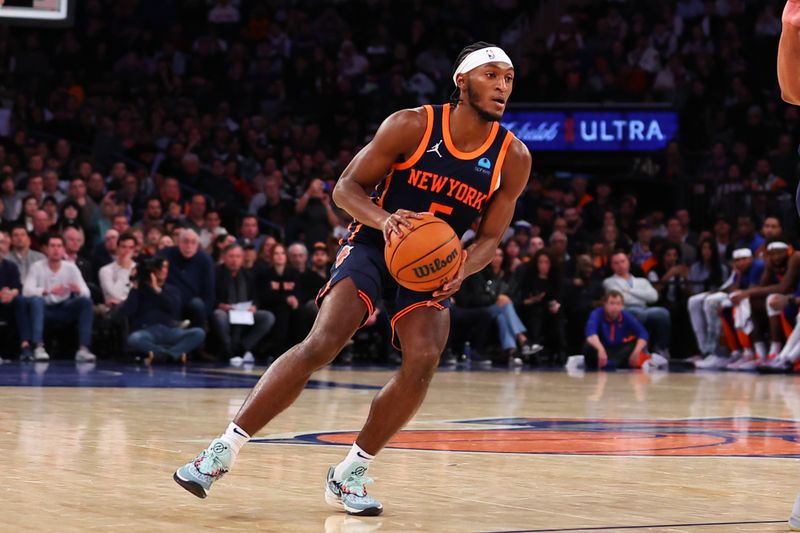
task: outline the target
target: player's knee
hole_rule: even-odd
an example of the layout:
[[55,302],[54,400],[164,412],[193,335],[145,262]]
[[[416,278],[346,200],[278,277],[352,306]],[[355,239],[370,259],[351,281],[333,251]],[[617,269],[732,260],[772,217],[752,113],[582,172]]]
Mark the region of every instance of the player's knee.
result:
[[301,343],[301,353],[303,357],[315,366],[323,366],[331,362],[336,356],[341,349],[345,341],[341,341],[337,336],[329,334],[323,335],[311,332]]
[[416,350],[412,349],[403,351],[403,371],[411,376],[413,382],[427,383],[432,377],[438,366],[441,352],[433,348],[426,347]]

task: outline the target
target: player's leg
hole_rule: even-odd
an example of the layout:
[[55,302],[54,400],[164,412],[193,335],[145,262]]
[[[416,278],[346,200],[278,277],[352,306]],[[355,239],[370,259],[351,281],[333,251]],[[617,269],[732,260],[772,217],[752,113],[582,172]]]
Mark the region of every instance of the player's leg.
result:
[[395,324],[395,330],[401,340],[403,359],[400,369],[376,396],[373,400],[367,420],[349,454],[339,465],[329,470],[325,501],[334,506],[343,506],[348,513],[362,515],[378,515],[382,510],[382,505],[367,494],[364,485],[370,481],[365,475],[372,459],[386,444],[414,415],[424,400],[430,382],[436,370],[449,333],[449,311],[421,305],[399,318]]
[[359,295],[355,283],[348,277],[333,286],[323,301],[318,316],[308,336],[277,359],[253,388],[231,424],[223,435],[215,440],[194,460],[180,468],[174,475],[175,481],[198,497],[204,498],[212,484],[231,468],[239,449],[256,432],[295,401],[313,372],[332,361],[360,325],[366,311],[366,305]]
[[770,361],[775,359],[782,349],[784,339],[783,317],[784,301],[780,294],[769,294],[766,299],[766,311],[769,323],[770,339],[770,344],[768,352],[767,360]]

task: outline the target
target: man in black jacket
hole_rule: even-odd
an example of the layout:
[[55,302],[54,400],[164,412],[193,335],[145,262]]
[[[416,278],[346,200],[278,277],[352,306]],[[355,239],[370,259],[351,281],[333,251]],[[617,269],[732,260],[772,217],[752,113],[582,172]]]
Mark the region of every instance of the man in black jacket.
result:
[[[267,335],[275,324],[275,315],[269,311],[258,309],[258,292],[255,288],[252,272],[243,268],[243,250],[239,244],[235,243],[228,246],[223,253],[223,264],[218,266],[216,272],[216,307],[213,313],[212,323],[222,345],[224,356],[229,359],[232,365],[255,362],[252,351],[261,339]],[[248,310],[253,316],[253,324],[231,324],[231,312],[235,303],[252,302]],[[242,355],[233,355],[235,349],[241,344]]]
[[186,362],[186,354],[202,345],[205,338],[205,332],[200,328],[191,328],[183,329],[176,326],[181,310],[181,301],[180,294],[176,288],[166,284],[169,268],[169,262],[161,257],[147,258],[136,266],[136,277],[132,282],[132,288],[126,300],[117,308],[116,316],[129,318],[131,333],[128,339],[128,346],[135,351],[148,354],[147,363],[159,356],[167,356],[176,361]]
[[20,345],[20,360],[31,360],[33,356],[31,345],[32,335],[28,307],[21,293],[22,288],[20,274],[16,264],[4,258],[0,258],[0,319],[9,322],[15,321],[18,330]]

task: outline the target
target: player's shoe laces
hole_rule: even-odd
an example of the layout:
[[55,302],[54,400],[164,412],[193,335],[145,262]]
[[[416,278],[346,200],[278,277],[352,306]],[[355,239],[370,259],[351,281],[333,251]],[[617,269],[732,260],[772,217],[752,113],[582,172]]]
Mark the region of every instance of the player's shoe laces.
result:
[[365,486],[374,480],[365,477],[366,468],[362,467],[354,468],[346,478],[340,482],[334,479],[334,467],[330,467],[327,475],[325,497],[327,504],[337,508],[343,508],[348,514],[362,516],[378,516],[383,510],[382,504],[367,494]]
[[233,461],[233,455],[229,446],[224,440],[217,438],[211,444],[192,461],[179,468],[173,475],[173,479],[185,489],[200,498],[206,498],[212,484],[228,472]]

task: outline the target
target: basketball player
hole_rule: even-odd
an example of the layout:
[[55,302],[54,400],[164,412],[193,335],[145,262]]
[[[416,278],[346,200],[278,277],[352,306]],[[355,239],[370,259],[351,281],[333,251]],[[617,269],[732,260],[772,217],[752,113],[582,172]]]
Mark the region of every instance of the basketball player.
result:
[[[392,329],[402,346],[402,367],[373,400],[367,420],[346,458],[328,471],[325,498],[328,503],[353,515],[378,515],[383,505],[366,493],[367,472],[374,457],[411,418],[422,403],[444,347],[449,332],[449,299],[459,288],[464,279],[486,267],[513,216],[516,200],[527,184],[532,159],[525,145],[499,124],[512,89],[514,72],[511,60],[501,48],[481,41],[463,49],[454,64],[453,81],[456,86],[451,103],[398,111],[385,120],[370,143],[359,152],[341,176],[333,192],[334,201],[354,217],[331,270],[331,277],[316,299],[321,308],[309,335],[275,361],[251,392],[227,430],[193,460],[174,472],[175,481],[198,497],[205,498],[212,484],[230,470],[241,447],[258,431],[295,401],[313,372],[331,362],[359,327],[363,326],[381,296],[393,304]],[[482,218],[474,243],[463,253],[457,276],[433,293],[414,292],[398,286],[388,273],[383,254],[385,241],[402,238],[419,212],[431,212],[449,223],[460,237],[480,214]]]

